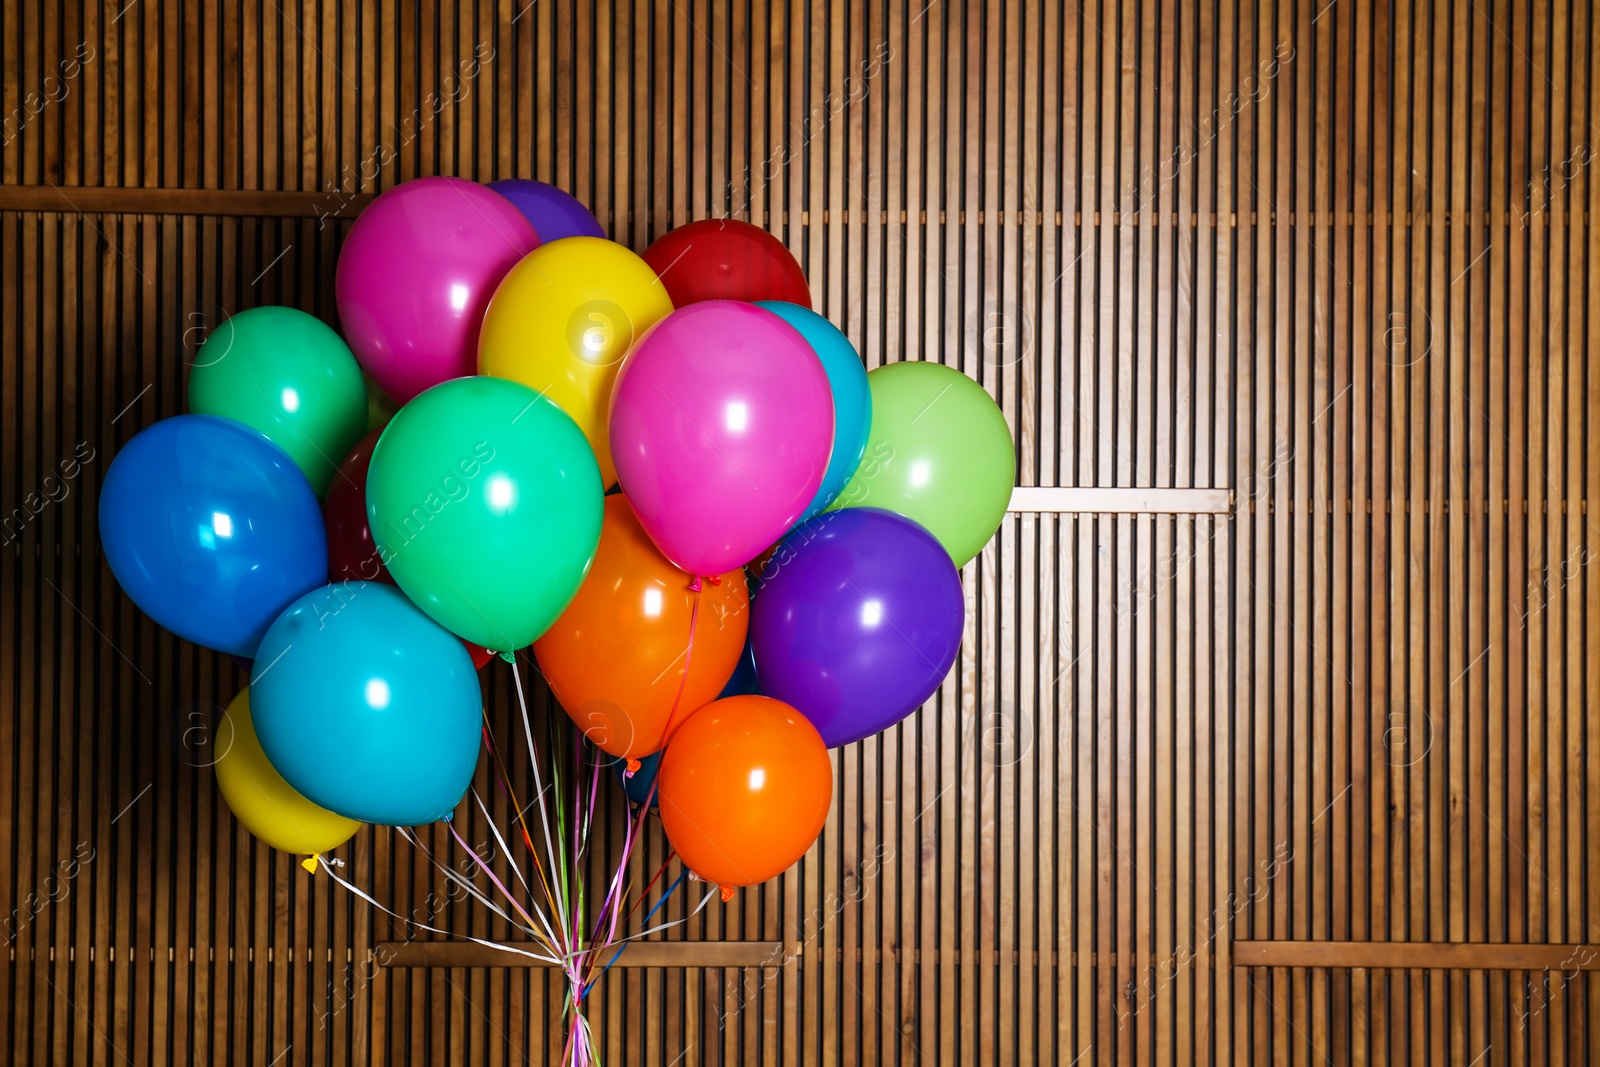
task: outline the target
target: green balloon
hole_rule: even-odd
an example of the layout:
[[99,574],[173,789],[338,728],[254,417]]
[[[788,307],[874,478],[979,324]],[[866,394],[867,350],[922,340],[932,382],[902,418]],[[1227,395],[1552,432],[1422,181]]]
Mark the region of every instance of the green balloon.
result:
[[593,562],[603,519],[603,491],[598,466],[587,440],[572,419],[542,395],[509,379],[475,376],[445,381],[406,403],[382,431],[367,474],[368,521],[383,564],[410,599],[437,622],[467,640],[501,653],[525,647],[544,633],[571,601]]
[[286,307],[261,307],[238,313],[212,331],[198,350],[189,382],[189,404],[191,412],[227,417],[254,427],[290,455],[306,476],[318,498],[325,495],[339,463],[363,435],[367,424],[367,398],[361,370],[350,350],[334,330],[310,314]]
[[1011,435],[1003,414],[985,389],[959,371],[937,363],[901,362],[877,368],[868,374],[872,416],[867,445],[856,473],[829,509],[879,506],[921,523],[945,548],[958,568],[976,556],[999,527],[1011,499],[1016,461]]

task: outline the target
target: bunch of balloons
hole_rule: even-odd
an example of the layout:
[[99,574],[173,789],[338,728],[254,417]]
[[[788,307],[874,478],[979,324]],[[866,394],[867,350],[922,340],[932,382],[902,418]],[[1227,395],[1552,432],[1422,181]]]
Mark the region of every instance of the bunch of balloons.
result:
[[309,314],[279,306],[243,311],[201,345],[189,383],[190,411],[141,431],[113,461],[101,493],[101,536],[112,572],[141,610],[178,635],[252,662],[250,683],[225,712],[218,776],[226,800],[251,831],[281,850],[320,854],[368,823],[413,826],[451,817],[474,776],[484,725],[477,667],[530,646],[555,698],[592,744],[617,761],[630,797],[658,810],[667,836],[688,869],[723,888],[755,884],[790,867],[819,835],[834,794],[828,750],[894,725],[934,693],[954,662],[965,623],[960,571],[997,530],[1010,497],[1015,461],[1007,423],[985,390],[953,369],[930,363],[895,363],[869,373],[843,332],[813,311],[804,274],[780,241],[747,223],[712,219],[673,230],[641,255],[609,240],[578,201],[543,183],[422,178],[383,192],[355,221],[339,257],[335,292],[343,337]]

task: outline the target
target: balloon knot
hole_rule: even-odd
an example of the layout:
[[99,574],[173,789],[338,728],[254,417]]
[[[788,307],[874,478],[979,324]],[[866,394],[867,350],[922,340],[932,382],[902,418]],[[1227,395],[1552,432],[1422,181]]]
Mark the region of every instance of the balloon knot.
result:
[[441,821],[448,823],[453,822],[453,811],[449,811],[443,815]]
[[714,587],[720,587],[722,581],[720,576],[709,576],[706,580]]
[[319,854],[312,854],[301,861],[301,866],[307,871],[313,873],[317,870]]
[[702,588],[702,580],[700,576],[696,575],[688,587],[690,591],[699,592]]
[[627,760],[623,776],[625,780],[630,778],[641,769],[642,763],[639,759],[631,758]]
[[721,902],[725,904],[731,901],[735,896],[737,891],[735,887],[728,886],[724,885],[719,887]]
[[495,653],[506,662],[514,664],[515,662],[515,655],[513,651],[502,651],[504,652]]

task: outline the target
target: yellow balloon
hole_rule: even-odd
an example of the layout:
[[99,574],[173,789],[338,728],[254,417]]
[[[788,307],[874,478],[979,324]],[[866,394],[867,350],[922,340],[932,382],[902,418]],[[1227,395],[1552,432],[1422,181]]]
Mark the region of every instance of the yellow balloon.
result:
[[608,411],[614,378],[630,347],[648,328],[674,310],[665,288],[646,262],[624,246],[605,239],[579,236],[552,241],[527,254],[503,279],[488,305],[480,335],[478,373],[514,380],[544,394],[572,418],[586,435],[608,486],[617,480],[608,439]]
[[247,688],[232,699],[218,727],[217,750],[221,753],[215,765],[218,784],[227,803],[236,817],[253,835],[276,849],[295,854],[323,853],[345,843],[362,824],[323,809],[297,793],[270,764],[254,732]]

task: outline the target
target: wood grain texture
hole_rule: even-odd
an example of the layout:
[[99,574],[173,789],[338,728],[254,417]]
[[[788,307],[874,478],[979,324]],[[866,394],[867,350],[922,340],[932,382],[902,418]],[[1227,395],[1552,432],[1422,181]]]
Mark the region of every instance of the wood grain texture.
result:
[[[690,219],[731,214],[777,234],[870,367],[917,358],[959,367],[996,397],[1017,440],[1016,497],[995,540],[962,572],[969,618],[955,671],[904,725],[835,754],[837,802],[817,848],[782,879],[705,911],[605,976],[589,1008],[607,1063],[1600,1063],[1600,994],[1588,948],[1600,940],[1600,461],[1600,240],[1593,146],[1600,135],[1600,21],[1590,2],[1281,0],[1257,3],[791,0],[405,0],[0,2],[0,771],[1,1063],[523,1063],[558,1055],[563,984],[544,967],[499,967],[477,950],[439,947],[249,838],[213,788],[214,718],[245,680],[233,663],[159,631],[119,592],[102,560],[95,500],[109,460],[139,428],[183,410],[187,363],[204,333],[241,309],[281,302],[338,322],[331,291],[340,241],[371,196],[420,174],[546,178],[591,204],[607,232],[635,250]],[[508,924],[455,895],[429,859],[388,831],[364,831],[342,854],[348,875],[405,916],[493,940]],[[506,664],[484,672],[490,721],[509,739],[515,701]],[[502,862],[488,819],[464,810],[461,835]],[[516,810],[483,768],[476,784],[502,828]],[[614,808],[597,831],[593,879],[623,831]],[[650,833],[631,872],[642,884],[669,856]],[[445,863],[465,861],[435,829],[422,838]],[[535,715],[560,714],[535,682]]]

